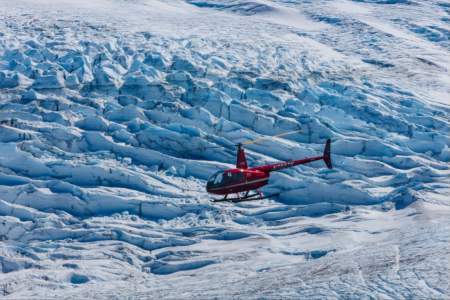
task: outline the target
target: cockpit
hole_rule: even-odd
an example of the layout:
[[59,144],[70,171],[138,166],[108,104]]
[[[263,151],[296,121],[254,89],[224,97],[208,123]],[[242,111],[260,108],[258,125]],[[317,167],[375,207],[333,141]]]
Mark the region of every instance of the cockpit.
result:
[[208,184],[216,185],[221,183],[223,179],[223,172],[221,171],[219,171],[215,173],[208,179]]
[[207,189],[227,186],[240,183],[244,181],[245,177],[245,176],[243,172],[231,172],[227,171],[227,172],[220,171],[215,173],[208,179],[207,188]]

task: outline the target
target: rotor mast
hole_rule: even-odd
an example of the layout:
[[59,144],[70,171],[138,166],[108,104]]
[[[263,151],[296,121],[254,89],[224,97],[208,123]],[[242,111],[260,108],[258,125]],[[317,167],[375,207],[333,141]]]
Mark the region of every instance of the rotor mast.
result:
[[246,158],[244,149],[243,148],[241,143],[238,144],[237,157],[236,168],[243,169],[247,169],[248,167]]

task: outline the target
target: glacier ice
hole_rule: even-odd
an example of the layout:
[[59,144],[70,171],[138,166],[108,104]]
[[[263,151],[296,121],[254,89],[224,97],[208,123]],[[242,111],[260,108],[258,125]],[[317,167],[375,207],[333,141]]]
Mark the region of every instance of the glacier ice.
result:
[[[448,4],[436,1],[211,1],[143,1],[103,0],[92,1],[0,0],[0,217],[0,295],[11,298],[40,298],[48,296],[102,298],[138,296],[201,298],[445,298],[449,294],[448,275],[450,142]],[[275,173],[263,192],[280,196],[259,202],[213,205],[204,189],[205,181],[213,172],[235,165],[235,143],[300,129],[298,133],[245,146],[250,165],[255,165],[319,154],[326,139],[331,138],[334,170],[325,169],[321,161]]]

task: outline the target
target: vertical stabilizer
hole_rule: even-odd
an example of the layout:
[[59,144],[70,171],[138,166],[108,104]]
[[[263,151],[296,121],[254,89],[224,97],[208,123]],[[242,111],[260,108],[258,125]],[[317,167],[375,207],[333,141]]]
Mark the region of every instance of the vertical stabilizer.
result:
[[237,159],[236,168],[245,169],[247,169],[248,168],[246,159],[244,149],[243,149],[241,144],[239,144],[238,147],[237,155]]
[[329,138],[326,142],[326,143],[323,155],[323,159],[326,165],[329,169],[332,169],[331,156],[330,154],[331,150],[331,141]]

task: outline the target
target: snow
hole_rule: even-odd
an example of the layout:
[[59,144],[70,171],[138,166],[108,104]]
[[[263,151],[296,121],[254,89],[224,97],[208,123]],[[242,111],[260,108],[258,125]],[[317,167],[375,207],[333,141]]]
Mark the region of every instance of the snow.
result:
[[[449,285],[450,114],[449,6],[441,1],[359,1],[191,0],[155,1],[98,0],[94,1],[0,0],[0,207],[0,295],[7,299],[72,298],[125,298],[129,297],[249,299],[272,298],[430,298],[445,299],[450,294]],[[245,146],[250,166],[321,154],[325,140],[331,138],[334,170],[326,169],[321,161],[272,174],[266,194],[279,193],[278,197],[256,202],[214,204],[204,188],[209,175],[235,165],[235,143],[296,130],[301,132]]]

